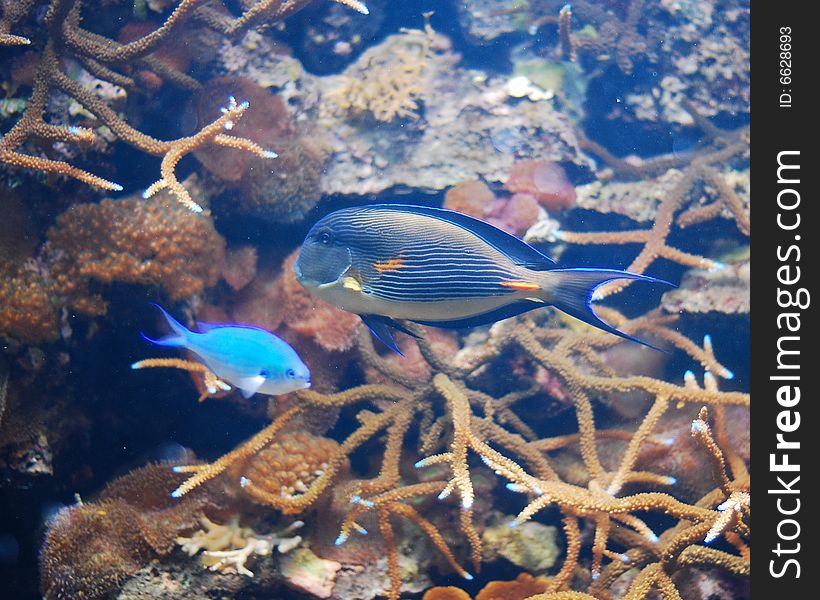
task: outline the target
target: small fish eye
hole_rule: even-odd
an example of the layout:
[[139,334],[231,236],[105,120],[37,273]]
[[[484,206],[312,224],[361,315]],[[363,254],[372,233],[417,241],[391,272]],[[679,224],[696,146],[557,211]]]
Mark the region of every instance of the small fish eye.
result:
[[294,379],[296,376],[296,372],[292,369],[287,369],[285,375],[286,373],[286,377],[290,379]]
[[317,237],[320,243],[326,245],[330,244],[331,240],[332,240],[332,236],[330,231],[324,230],[319,233]]

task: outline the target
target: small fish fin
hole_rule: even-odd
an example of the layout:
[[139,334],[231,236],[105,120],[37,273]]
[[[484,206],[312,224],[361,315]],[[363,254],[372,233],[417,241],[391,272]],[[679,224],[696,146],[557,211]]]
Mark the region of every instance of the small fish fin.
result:
[[395,329],[417,339],[419,336],[413,333],[396,321],[388,317],[380,315],[360,315],[363,321],[373,334],[377,338],[391,350],[400,355],[404,356],[396,344],[393,337],[391,329]]
[[159,309],[165,318],[168,324],[172,330],[177,336],[185,337],[192,332],[179,322],[173,317],[164,309],[158,304],[152,302],[152,305]]
[[142,333],[141,334],[145,340],[157,345],[175,347],[185,347],[187,344],[188,334],[191,332],[174,318],[157,303],[150,303],[155,307],[160,310],[166,321],[172,330],[173,333],[158,339],[153,339]]
[[372,208],[377,207],[381,209],[401,211],[427,216],[449,222],[473,233],[492,246],[507,255],[516,264],[538,271],[549,269],[555,263],[553,259],[516,237],[488,223],[465,214],[446,209],[404,204],[378,204],[380,205],[368,205]]
[[240,379],[237,386],[240,390],[244,398],[249,398],[255,394],[259,390],[266,380],[266,378],[260,374],[255,376]]
[[620,337],[662,352],[665,351],[615,328],[599,318],[593,310],[591,304],[593,294],[598,287],[612,280],[623,279],[639,280],[670,285],[674,284],[649,276],[613,269],[566,268],[568,269],[553,269],[546,273],[544,289],[549,293],[551,304],[560,310],[590,325]]
[[184,347],[187,345],[186,338],[175,334],[170,334],[162,338],[157,339],[151,338],[141,331],[140,334],[143,339],[155,345],[171,347]]
[[414,320],[415,323],[435,327],[447,329],[452,329],[471,328],[492,323],[522,314],[537,308],[541,308],[545,306],[544,301],[540,299],[528,299],[515,302],[486,313],[458,320],[446,321],[424,321]]

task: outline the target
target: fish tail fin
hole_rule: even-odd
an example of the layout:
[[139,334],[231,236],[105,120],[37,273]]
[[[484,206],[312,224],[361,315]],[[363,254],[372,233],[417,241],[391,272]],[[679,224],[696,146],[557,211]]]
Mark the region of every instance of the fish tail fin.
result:
[[674,285],[663,280],[640,274],[614,269],[569,268],[565,269],[553,269],[543,273],[544,279],[541,286],[545,301],[562,311],[592,326],[620,337],[663,352],[665,351],[619,330],[605,322],[596,315],[591,306],[594,293],[597,288],[610,281],[621,279],[629,279]]
[[173,347],[183,347],[187,346],[187,339],[190,331],[175,319],[157,303],[151,304],[161,311],[172,331],[172,333],[164,337],[158,339],[154,339],[141,332],[141,336],[147,341],[157,345]]

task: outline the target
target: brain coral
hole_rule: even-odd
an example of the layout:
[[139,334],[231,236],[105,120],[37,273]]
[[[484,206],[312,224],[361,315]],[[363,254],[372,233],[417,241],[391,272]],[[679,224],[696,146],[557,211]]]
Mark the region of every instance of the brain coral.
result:
[[[304,431],[286,432],[262,451],[252,456],[246,461],[233,465],[226,474],[229,480],[238,481],[243,477],[255,485],[251,488],[247,488],[251,496],[263,503],[271,504],[288,514],[288,502],[306,492],[313,481],[323,473],[331,459],[338,453],[339,444],[330,438],[316,436]],[[255,490],[262,490],[261,495]]]
[[200,293],[218,280],[225,254],[225,242],[215,229],[211,216],[194,214],[164,193],[145,201],[140,197],[118,200],[104,200],[98,204],[75,205],[62,214],[48,233],[45,254],[54,294],[62,299],[64,304],[84,314],[96,315],[105,311],[105,304],[101,298],[90,295],[89,286],[91,280],[104,283],[120,282],[159,286],[173,301]]

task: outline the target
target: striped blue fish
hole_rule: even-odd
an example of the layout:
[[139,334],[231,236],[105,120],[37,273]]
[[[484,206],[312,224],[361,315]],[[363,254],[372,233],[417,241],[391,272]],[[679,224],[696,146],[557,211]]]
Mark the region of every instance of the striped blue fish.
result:
[[338,210],[320,219],[307,234],[294,267],[297,280],[315,296],[361,316],[373,333],[394,351],[399,351],[389,331],[393,328],[407,332],[396,319],[445,328],[464,328],[490,323],[542,307],[551,306],[605,331],[647,345],[600,320],[589,305],[595,288],[611,280],[628,279],[658,282],[656,278],[614,269],[556,268],[552,259],[521,240],[487,223],[460,213],[444,209],[398,204],[375,204]]

